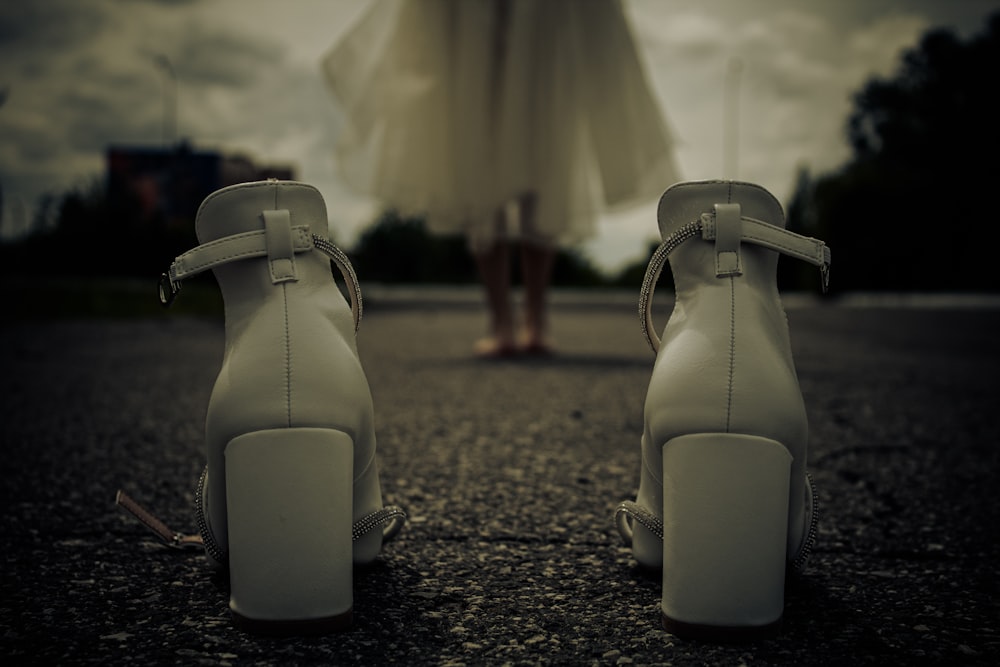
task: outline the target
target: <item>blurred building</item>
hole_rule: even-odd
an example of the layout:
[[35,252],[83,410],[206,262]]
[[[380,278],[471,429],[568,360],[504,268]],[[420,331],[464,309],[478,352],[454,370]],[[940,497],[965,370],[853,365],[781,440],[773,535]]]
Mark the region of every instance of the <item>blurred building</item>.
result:
[[284,180],[295,180],[294,168],[286,165],[258,165],[243,155],[227,155],[211,150],[197,150],[183,143],[172,148],[133,146],[110,146],[106,154],[107,176],[107,199],[112,215],[136,225],[155,225],[166,229],[189,226],[204,198],[219,188],[238,183],[273,178]]

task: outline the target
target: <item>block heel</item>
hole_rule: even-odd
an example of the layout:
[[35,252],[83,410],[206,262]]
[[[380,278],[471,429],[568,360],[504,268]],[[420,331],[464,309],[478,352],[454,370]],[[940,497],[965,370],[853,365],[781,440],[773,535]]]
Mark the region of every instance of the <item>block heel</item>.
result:
[[247,433],[231,440],[225,449],[225,466],[231,595],[230,606],[235,623],[244,630],[260,634],[305,634],[322,633],[349,627],[352,619],[352,483],[354,444],[351,437],[341,431],[317,428],[284,428]]
[[775,440],[755,436],[720,433],[687,435],[669,440],[662,448],[663,486],[663,558],[661,607],[665,629],[677,636],[715,640],[754,638],[773,634],[780,626],[783,609],[792,457],[787,448]]

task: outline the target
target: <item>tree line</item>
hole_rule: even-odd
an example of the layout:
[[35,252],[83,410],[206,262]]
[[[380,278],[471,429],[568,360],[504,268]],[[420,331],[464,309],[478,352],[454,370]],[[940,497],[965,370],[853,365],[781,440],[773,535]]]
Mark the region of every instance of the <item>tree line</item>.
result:
[[964,41],[948,30],[935,29],[925,33],[916,46],[904,52],[896,72],[889,78],[872,78],[853,96],[853,108],[844,127],[853,156],[836,171],[812,178],[806,169],[800,172],[788,213],[790,228],[824,239],[834,252],[831,287],[836,290],[961,291],[1000,291],[1000,276],[990,265],[987,254],[1000,238],[1000,213],[991,200],[996,187],[996,169],[992,163],[1000,149],[1000,127],[995,116],[993,79],[1000,63],[1000,15],[999,11],[988,18],[984,30]]
[[[825,240],[834,251],[833,291],[870,290],[917,291],[1000,291],[1000,280],[988,257],[1000,237],[1000,210],[992,202],[995,170],[991,162],[1000,154],[1000,125],[994,120],[992,78],[1000,63],[1000,11],[987,19],[984,30],[964,40],[947,29],[932,29],[902,55],[897,69],[889,78],[872,77],[855,93],[844,130],[853,154],[845,164],[828,173],[814,175],[805,167],[796,175],[796,187],[787,208],[789,229]],[[0,245],[0,273],[11,274],[156,276],[179,254],[196,245],[192,224],[137,224],[127,203],[109,201],[103,183],[95,182],[89,186],[42,198],[32,233]],[[470,283],[476,281],[475,268],[462,238],[431,236],[420,218],[406,218],[386,210],[347,251],[365,280],[389,283]],[[648,254],[611,277],[598,269],[582,251],[570,248],[559,252],[554,273],[554,284],[591,287],[639,285]],[[815,271],[796,262],[780,262],[779,285],[784,289],[816,289]]]

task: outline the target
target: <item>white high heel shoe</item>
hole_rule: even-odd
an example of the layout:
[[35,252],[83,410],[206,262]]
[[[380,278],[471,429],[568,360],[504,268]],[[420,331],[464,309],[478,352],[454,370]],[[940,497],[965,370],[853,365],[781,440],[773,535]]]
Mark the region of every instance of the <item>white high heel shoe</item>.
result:
[[[657,355],[646,398],[640,485],[636,500],[620,504],[615,521],[639,564],[649,568],[662,568],[662,611],[665,627],[676,636],[718,639],[769,634],[777,628],[783,613],[786,564],[802,564],[815,538],[816,506],[806,467],[808,430],[805,410],[793,363],[786,318],[776,286],[778,252],[820,266],[825,290],[831,254],[823,242],[786,231],[781,206],[764,188],[743,182],[705,181],[678,184],[666,190],[659,203],[658,220],[663,242],[650,261],[641,293],[640,310],[643,331]],[[662,264],[669,256],[677,297],[661,341],[651,325],[649,305]]]
[[[208,407],[206,426],[207,465],[197,496],[199,529],[209,560],[229,568],[233,622],[249,631],[270,634],[306,634],[340,629],[351,624],[353,564],[371,562],[406,519],[400,508],[383,507],[375,454],[372,399],[354,340],[362,305],[357,279],[346,255],[327,240],[327,216],[324,202],[317,189],[302,183],[270,180],[230,186],[208,196],[197,213],[196,229],[201,245],[177,258],[160,282],[161,301],[168,304],[176,296],[183,278],[212,269],[224,296],[226,334],[224,359]],[[330,258],[341,269],[349,288],[350,308],[331,276]]]

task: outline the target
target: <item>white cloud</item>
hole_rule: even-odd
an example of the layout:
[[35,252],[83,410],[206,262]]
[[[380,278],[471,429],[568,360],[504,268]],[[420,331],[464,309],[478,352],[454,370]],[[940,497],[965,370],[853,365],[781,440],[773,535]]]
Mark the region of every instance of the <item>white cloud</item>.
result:
[[853,67],[853,75],[864,74],[890,75],[897,67],[902,50],[914,47],[923,33],[931,27],[925,18],[913,15],[891,15],[879,21],[862,26],[848,37],[845,44],[845,50],[848,55],[847,64]]

